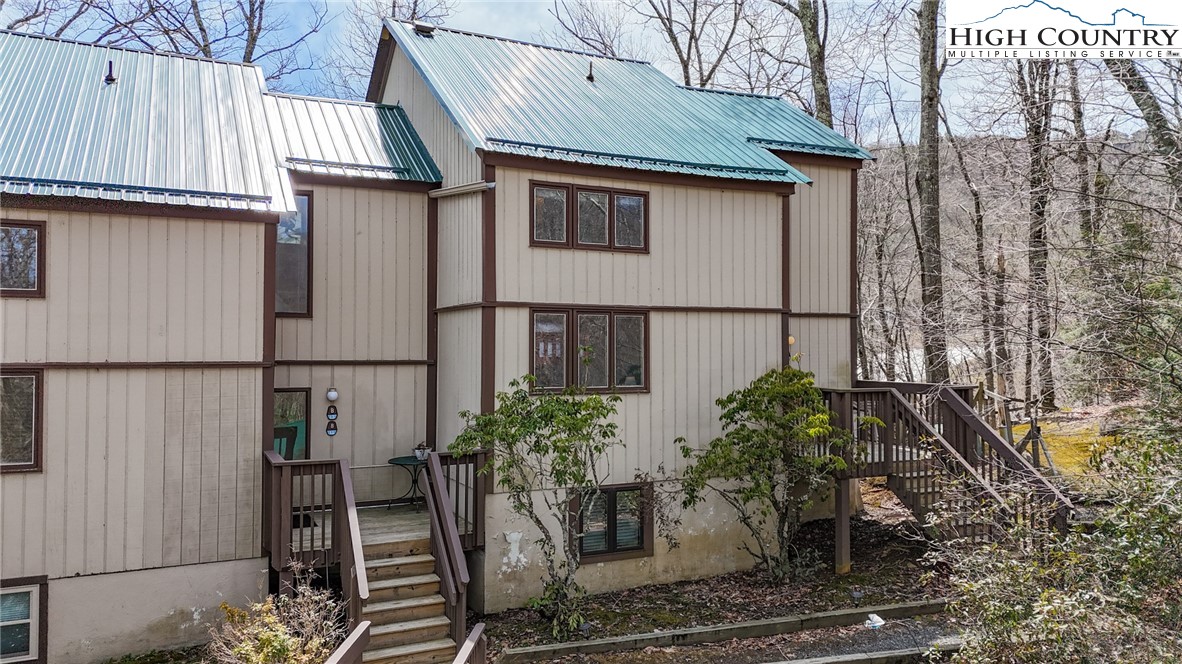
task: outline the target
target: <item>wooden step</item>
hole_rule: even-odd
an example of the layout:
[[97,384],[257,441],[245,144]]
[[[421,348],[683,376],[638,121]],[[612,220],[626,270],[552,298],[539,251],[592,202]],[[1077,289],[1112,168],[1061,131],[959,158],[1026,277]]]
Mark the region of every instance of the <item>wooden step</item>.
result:
[[397,578],[373,581],[369,582],[369,602],[374,603],[437,594],[439,590],[440,578],[433,573],[420,575],[408,576]]
[[456,644],[452,639],[446,638],[420,643],[371,650],[367,650],[363,655],[362,661],[368,664],[431,664],[452,661],[457,651]]
[[363,617],[374,625],[382,625],[444,615],[444,598],[438,594],[424,597],[419,597],[381,602],[369,602],[363,609]]
[[405,557],[430,554],[430,542],[429,537],[414,535],[386,535],[374,537],[363,537],[363,546],[365,560],[374,560]]
[[435,565],[433,556],[426,554],[367,560],[365,564],[367,579],[371,582],[388,579],[432,573]]
[[449,637],[450,621],[444,616],[435,616],[429,618],[371,626],[369,648],[374,649],[386,648],[443,639]]

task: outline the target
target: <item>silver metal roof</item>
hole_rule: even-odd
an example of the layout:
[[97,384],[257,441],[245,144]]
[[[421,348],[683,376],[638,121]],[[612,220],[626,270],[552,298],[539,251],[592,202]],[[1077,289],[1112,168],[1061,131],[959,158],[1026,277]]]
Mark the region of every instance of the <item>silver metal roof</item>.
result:
[[[265,82],[261,71],[255,66],[86,44],[0,31],[0,193],[76,196],[113,200],[270,211],[295,210],[288,179],[274,152],[264,104]],[[105,83],[109,62],[117,82]]]
[[386,26],[446,111],[477,149],[594,164],[757,181],[805,183],[810,179],[772,153],[773,149],[870,159],[872,155],[782,99],[683,87],[647,63],[604,57],[443,28],[423,34],[407,23],[387,20]]
[[440,182],[443,178],[401,107],[268,93],[265,102],[272,125],[276,154],[291,170],[310,173],[389,180]]

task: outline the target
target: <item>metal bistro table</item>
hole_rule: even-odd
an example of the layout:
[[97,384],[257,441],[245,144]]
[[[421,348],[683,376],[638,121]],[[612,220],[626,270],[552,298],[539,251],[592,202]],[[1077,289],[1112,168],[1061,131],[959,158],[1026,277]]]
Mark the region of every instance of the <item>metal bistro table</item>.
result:
[[425,496],[420,492],[418,482],[419,476],[426,467],[426,460],[421,460],[415,454],[390,458],[388,464],[405,469],[410,477],[411,485],[407,492],[397,498],[391,498],[387,505],[388,510],[396,500],[400,501],[408,497],[410,498],[410,503],[415,506],[416,510],[421,509],[418,498],[423,498],[425,504]]

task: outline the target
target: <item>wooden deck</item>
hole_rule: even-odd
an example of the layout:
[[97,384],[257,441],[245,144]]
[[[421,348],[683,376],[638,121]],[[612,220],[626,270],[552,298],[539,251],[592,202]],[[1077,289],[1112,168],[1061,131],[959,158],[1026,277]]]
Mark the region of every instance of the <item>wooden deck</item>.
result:
[[[407,539],[419,539],[429,537],[429,517],[425,507],[420,506],[418,510],[408,505],[394,505],[388,509],[383,506],[357,508],[358,521],[362,544]],[[332,513],[327,513],[320,517],[324,520],[323,531],[332,532]],[[298,540],[299,534],[296,528],[293,538]]]

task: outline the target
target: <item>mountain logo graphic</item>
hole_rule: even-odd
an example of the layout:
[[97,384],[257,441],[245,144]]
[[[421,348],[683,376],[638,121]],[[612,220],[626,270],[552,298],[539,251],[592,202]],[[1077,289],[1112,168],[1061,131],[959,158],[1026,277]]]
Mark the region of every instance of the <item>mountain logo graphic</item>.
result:
[[1062,14],[1064,19],[1071,18],[1086,26],[1093,27],[1114,27],[1119,23],[1125,25],[1132,23],[1142,27],[1165,27],[1171,24],[1155,23],[1149,22],[1146,16],[1123,7],[1117,9],[1111,13],[1109,22],[1095,22],[1089,21],[1069,10],[1049,3],[1042,0],[1033,0],[1025,4],[1005,8],[986,18],[976,21],[965,23],[963,25],[976,25],[990,22],[1000,19],[1021,19],[1024,11],[1041,8]]

